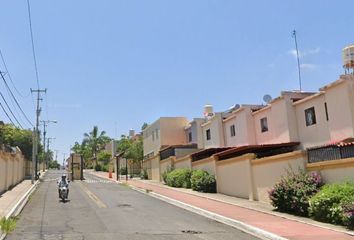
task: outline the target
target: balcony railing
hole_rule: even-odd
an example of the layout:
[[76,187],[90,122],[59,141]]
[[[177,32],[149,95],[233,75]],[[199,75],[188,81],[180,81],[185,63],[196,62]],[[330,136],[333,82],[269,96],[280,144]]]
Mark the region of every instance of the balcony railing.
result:
[[308,163],[314,163],[323,161],[327,161],[341,159],[354,157],[354,144],[347,144],[343,145],[334,145],[326,146],[318,148],[308,149]]

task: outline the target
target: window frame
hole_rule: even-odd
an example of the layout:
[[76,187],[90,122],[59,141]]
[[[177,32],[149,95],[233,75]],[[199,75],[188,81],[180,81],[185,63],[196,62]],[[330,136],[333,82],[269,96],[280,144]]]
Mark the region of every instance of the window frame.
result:
[[231,137],[235,137],[236,135],[235,124],[231,124],[233,125],[230,125],[230,135]]
[[260,119],[260,123],[261,133],[268,132],[269,130],[267,117],[264,117]]
[[207,141],[211,140],[211,132],[210,128],[206,130],[206,139]]
[[[315,107],[313,105],[312,107],[305,109],[304,108],[305,122],[306,127],[313,126],[311,125],[316,125],[317,123]],[[309,118],[310,115],[308,114],[314,114],[312,115],[311,116],[311,121]]]

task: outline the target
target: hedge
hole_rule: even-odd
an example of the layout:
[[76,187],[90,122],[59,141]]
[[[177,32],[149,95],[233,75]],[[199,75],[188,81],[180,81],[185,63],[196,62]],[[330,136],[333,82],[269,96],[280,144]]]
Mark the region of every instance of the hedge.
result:
[[216,181],[214,176],[203,170],[195,170],[192,172],[191,179],[191,186],[193,190],[201,192],[214,193],[216,193]]

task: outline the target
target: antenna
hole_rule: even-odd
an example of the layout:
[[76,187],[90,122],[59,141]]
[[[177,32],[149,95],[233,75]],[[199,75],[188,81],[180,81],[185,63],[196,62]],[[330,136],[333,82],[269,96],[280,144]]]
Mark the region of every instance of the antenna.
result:
[[296,30],[294,29],[292,32],[292,37],[294,38],[296,51],[297,58],[298,72],[298,73],[300,92],[302,91],[301,76],[300,63],[299,56],[298,47],[296,34]]
[[269,104],[272,99],[272,98],[269,94],[265,94],[263,97],[263,101],[268,104]]

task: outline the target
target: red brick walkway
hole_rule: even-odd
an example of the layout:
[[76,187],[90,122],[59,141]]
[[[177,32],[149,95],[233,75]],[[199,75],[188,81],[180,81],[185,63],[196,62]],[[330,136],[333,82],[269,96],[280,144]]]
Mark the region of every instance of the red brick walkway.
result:
[[[292,240],[306,240],[310,239],[333,240],[354,240],[354,236],[322,228],[272,215],[244,208],[218,201],[212,200],[167,188],[139,181],[133,180],[128,182],[128,184],[139,188],[152,190],[155,193],[171,198],[196,207],[221,215],[247,224]],[[99,174],[101,176],[107,178],[107,174],[103,175]]]

